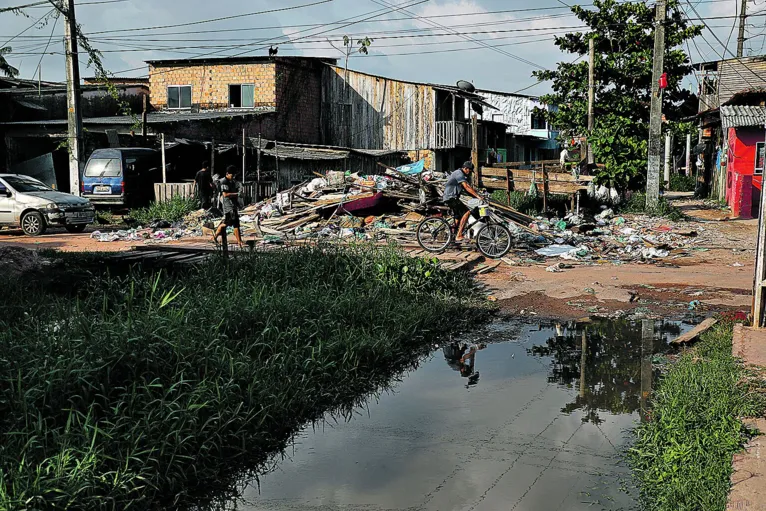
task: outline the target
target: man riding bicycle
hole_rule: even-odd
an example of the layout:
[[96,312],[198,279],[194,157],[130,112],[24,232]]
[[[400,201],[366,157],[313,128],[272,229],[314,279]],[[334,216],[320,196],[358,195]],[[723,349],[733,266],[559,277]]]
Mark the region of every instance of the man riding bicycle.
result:
[[461,194],[464,191],[477,199],[481,200],[481,196],[474,190],[468,182],[468,178],[474,170],[474,166],[472,162],[468,161],[463,164],[462,168],[455,170],[449,177],[447,181],[442,199],[443,203],[449,206],[456,221],[460,219],[457,233],[455,241],[461,243],[464,239],[464,231],[470,215],[470,212],[460,199]]

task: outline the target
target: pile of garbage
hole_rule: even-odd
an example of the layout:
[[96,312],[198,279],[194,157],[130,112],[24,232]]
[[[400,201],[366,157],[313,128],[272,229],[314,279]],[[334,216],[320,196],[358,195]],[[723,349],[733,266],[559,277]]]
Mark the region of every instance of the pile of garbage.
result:
[[155,220],[146,228],[139,226],[135,228],[125,229],[110,232],[94,231],[90,237],[100,242],[114,242],[118,241],[129,242],[143,241],[148,244],[155,243],[166,243],[173,240],[178,240],[183,238],[198,237],[203,234],[198,222],[199,218],[213,218],[203,210],[188,215],[183,221],[172,223],[165,220]]

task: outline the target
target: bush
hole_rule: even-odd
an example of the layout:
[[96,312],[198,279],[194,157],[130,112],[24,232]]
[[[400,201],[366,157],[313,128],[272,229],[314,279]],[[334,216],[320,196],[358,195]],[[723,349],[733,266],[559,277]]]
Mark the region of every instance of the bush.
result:
[[705,335],[697,349],[682,355],[661,380],[652,400],[651,419],[638,427],[634,447],[628,452],[632,467],[640,483],[643,509],[654,511],[694,511],[726,508],[732,469],[732,455],[740,451],[749,433],[738,417],[756,416],[764,412],[764,402],[746,385],[745,370],[732,355],[732,323],[723,323]]
[[149,207],[133,209],[129,214],[129,218],[132,223],[147,226],[157,220],[164,220],[173,223],[181,220],[190,213],[199,209],[200,205],[198,199],[193,197],[187,198],[176,196],[169,201],[163,202],[152,202]]
[[696,183],[696,179],[692,176],[686,176],[678,174],[671,175],[668,189],[671,191],[686,192],[691,192],[695,191]]
[[67,295],[55,295],[50,288],[21,280],[5,293],[16,298],[0,308],[0,429],[4,434],[0,449],[0,510],[28,507],[39,509],[152,508],[182,500],[190,488],[231,483],[233,488],[241,471],[257,467],[269,454],[282,448],[297,428],[336,407],[352,407],[359,398],[410,366],[437,337],[455,328],[457,318],[481,318],[470,278],[444,270],[434,261],[412,259],[394,249],[360,246],[351,248],[311,247],[215,260],[197,268],[172,274],[136,269],[124,275],[96,272],[66,287]]

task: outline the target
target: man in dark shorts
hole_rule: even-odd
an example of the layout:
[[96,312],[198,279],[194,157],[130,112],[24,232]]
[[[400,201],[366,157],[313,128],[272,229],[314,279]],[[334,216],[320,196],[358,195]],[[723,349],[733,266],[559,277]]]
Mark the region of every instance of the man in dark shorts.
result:
[[211,207],[213,194],[215,190],[215,186],[209,168],[209,162],[204,161],[201,169],[195,176],[195,185],[199,199],[200,199],[201,207],[206,210]]
[[213,239],[217,245],[218,239],[228,227],[232,227],[234,230],[235,237],[240,247],[244,245],[241,237],[239,215],[239,197],[240,185],[234,178],[236,170],[234,166],[228,166],[226,172],[226,177],[219,182],[222,198],[224,215],[224,219],[218,227]]
[[472,162],[468,161],[463,164],[462,168],[454,171],[448,178],[442,200],[445,204],[451,208],[454,218],[459,221],[458,229],[455,241],[460,243],[464,238],[464,230],[470,215],[468,208],[461,202],[460,197],[463,191],[476,198],[481,200],[480,195],[472,188],[468,182],[468,177],[474,171],[474,166]]

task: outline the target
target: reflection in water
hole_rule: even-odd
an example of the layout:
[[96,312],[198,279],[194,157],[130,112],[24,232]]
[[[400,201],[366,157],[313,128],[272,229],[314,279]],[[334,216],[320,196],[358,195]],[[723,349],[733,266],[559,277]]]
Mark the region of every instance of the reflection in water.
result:
[[668,351],[667,337],[680,335],[681,328],[678,324],[666,322],[617,320],[582,324],[574,323],[555,325],[555,334],[548,339],[544,345],[536,345],[528,350],[529,354],[538,357],[551,357],[549,381],[570,388],[579,382],[579,391],[574,400],[563,407],[561,412],[570,413],[581,409],[584,413],[582,421],[600,423],[599,411],[613,414],[628,414],[641,410],[645,419],[646,401],[651,391],[653,378],[652,359],[656,349],[660,353]]
[[644,413],[651,386],[653,353],[666,351],[665,336],[679,334],[680,327],[669,323],[629,322],[560,323],[538,326],[498,321],[473,337],[446,345],[395,383],[395,390],[370,398],[364,408],[340,417],[327,415],[324,422],[296,433],[293,448],[286,451],[271,473],[241,481],[238,492],[243,498],[228,500],[224,509],[310,511],[405,510],[442,511],[458,510],[495,511],[630,509],[636,504],[632,496],[621,489],[629,473],[621,454],[630,440],[629,431]]

